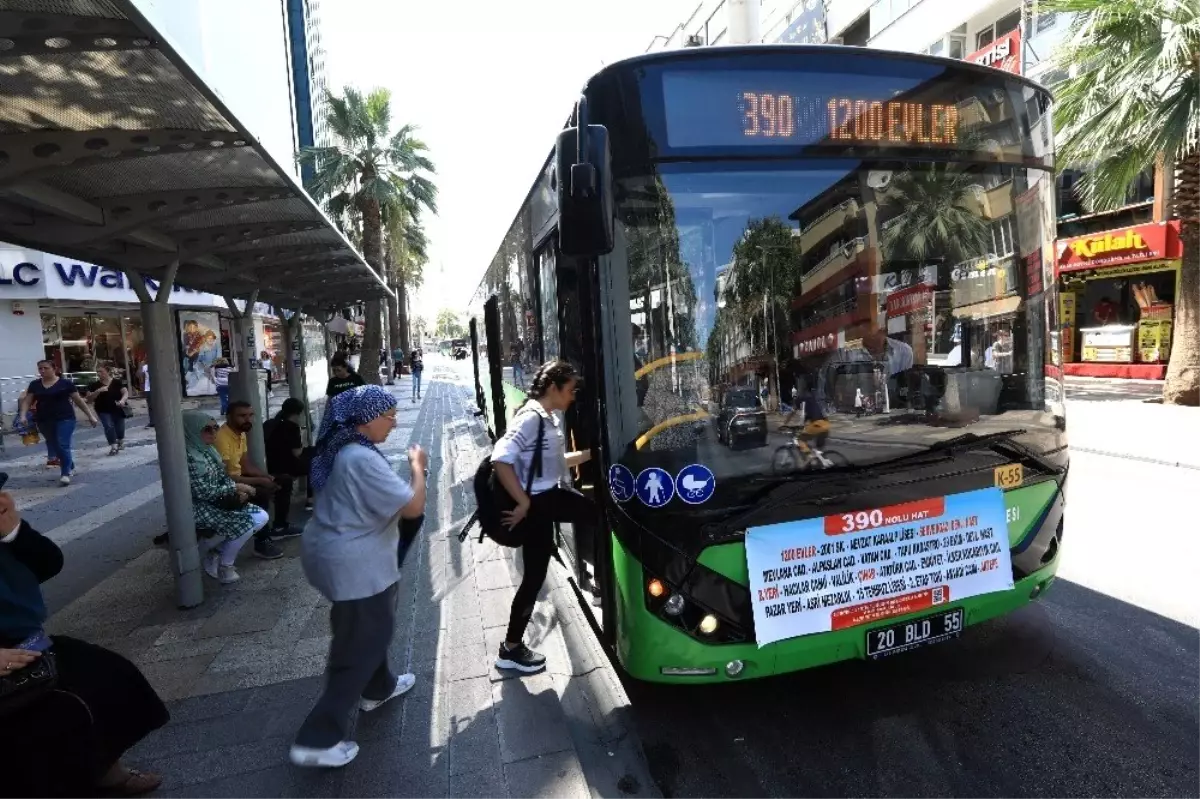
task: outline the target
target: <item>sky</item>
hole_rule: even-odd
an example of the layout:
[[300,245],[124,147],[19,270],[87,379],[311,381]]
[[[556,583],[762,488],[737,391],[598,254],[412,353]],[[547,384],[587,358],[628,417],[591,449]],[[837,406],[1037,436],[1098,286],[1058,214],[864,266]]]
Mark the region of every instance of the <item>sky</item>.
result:
[[326,0],[321,5],[321,35],[326,54],[326,78],[333,92],[351,84],[365,91],[378,86],[391,90],[394,122],[416,124],[438,169],[439,214],[424,221],[432,243],[425,283],[414,304],[417,314],[431,322],[443,306],[462,312],[541,167],[585,80],[608,63],[644,52],[656,34],[668,34],[698,6],[700,0],[420,0]]

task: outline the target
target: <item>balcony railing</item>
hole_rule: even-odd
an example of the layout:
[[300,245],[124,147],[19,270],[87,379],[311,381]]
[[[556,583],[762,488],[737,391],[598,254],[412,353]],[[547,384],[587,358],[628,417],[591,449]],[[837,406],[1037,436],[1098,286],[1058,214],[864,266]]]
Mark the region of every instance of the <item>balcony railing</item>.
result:
[[843,244],[832,248],[829,254],[814,266],[804,271],[801,275],[802,280],[813,274],[817,273],[840,257],[849,259],[866,247],[867,237],[861,236]]
[[802,237],[811,230],[827,219],[839,213],[852,213],[857,212],[858,206],[857,200],[853,198],[849,198],[834,206],[819,216],[807,225],[801,228],[798,235]]
[[824,322],[855,311],[858,303],[857,299],[853,298],[841,302],[835,305],[820,310],[802,313],[800,321],[801,325],[800,333],[804,333],[804,329],[813,327]]

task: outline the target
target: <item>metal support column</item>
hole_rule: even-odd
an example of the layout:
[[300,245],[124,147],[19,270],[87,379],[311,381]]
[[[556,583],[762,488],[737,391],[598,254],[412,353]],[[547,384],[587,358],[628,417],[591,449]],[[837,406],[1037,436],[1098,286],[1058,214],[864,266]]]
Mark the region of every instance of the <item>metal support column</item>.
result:
[[245,301],[245,309],[239,309],[235,300],[229,296],[224,297],[232,317],[235,346],[242,349],[243,356],[239,360],[238,369],[230,375],[230,401],[242,400],[250,403],[254,413],[255,423],[247,436],[247,449],[251,461],[262,470],[266,470],[265,446],[262,426],[268,417],[259,383],[254,335],[253,314],[259,292],[253,291]]
[[151,416],[155,426],[157,451],[174,573],[177,605],[183,609],[198,606],[204,599],[201,567],[197,541],[183,426],[180,410],[182,396],[179,346],[168,303],[178,267],[177,260],[170,265],[155,297],[151,296],[142,274],[132,271],[128,273],[129,280],[140,301],[145,339],[149,356],[149,370],[153,396]]

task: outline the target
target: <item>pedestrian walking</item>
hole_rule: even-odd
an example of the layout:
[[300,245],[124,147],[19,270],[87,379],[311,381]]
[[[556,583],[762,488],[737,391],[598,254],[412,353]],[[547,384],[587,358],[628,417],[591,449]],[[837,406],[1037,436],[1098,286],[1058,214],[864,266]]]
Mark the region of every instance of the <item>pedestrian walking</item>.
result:
[[332,635],[323,692],[299,730],[289,757],[296,766],[341,767],[355,759],[359,745],[347,739],[352,710],[370,712],[412,688],[416,680],[412,674],[394,675],[387,660],[394,629],[399,569],[397,556],[399,541],[397,517],[412,519],[424,514],[427,462],[425,452],[415,445],[408,450],[413,483],[402,481],[377,447],[395,429],[396,399],[380,386],[368,385],[350,389],[335,396],[321,426],[310,472],[317,503],[302,537],[302,563],[309,582],[333,603],[330,612]]
[[111,365],[102,365],[97,367],[98,380],[89,385],[86,400],[92,404],[104,430],[106,439],[109,445],[109,457],[124,449],[125,427],[128,390],[122,381],[113,376]]
[[414,349],[411,354],[410,359],[410,370],[413,378],[412,387],[412,402],[414,403],[421,398],[421,386],[423,370],[423,358],[419,349]]
[[[495,444],[491,458],[496,477],[515,503],[515,509],[502,513],[502,523],[520,537],[523,554],[523,577],[512,603],[507,631],[495,664],[497,668],[533,673],[545,669],[545,657],[526,646],[523,639],[555,550],[554,531],[556,522],[584,526],[594,517],[595,508],[591,501],[571,487],[569,470],[589,461],[591,452],[567,452],[562,416],[574,401],[579,379],[573,367],[564,361],[550,361],[541,366],[533,377],[528,395],[530,399],[520,410],[505,434]],[[534,468],[538,441],[541,445],[540,463]]]
[[70,484],[74,469],[72,441],[77,422],[73,405],[83,411],[90,424],[95,427],[99,422],[72,382],[58,375],[51,360],[41,360],[37,365],[40,378],[30,382],[17,418],[23,418],[30,408],[30,403],[36,401],[35,419],[39,433],[46,440],[48,453],[59,461],[61,485],[66,486]]
[[142,392],[146,403],[147,411],[147,421],[146,428],[154,428],[152,412],[151,385],[151,380],[148,359],[141,364],[139,369],[139,373],[142,383]]

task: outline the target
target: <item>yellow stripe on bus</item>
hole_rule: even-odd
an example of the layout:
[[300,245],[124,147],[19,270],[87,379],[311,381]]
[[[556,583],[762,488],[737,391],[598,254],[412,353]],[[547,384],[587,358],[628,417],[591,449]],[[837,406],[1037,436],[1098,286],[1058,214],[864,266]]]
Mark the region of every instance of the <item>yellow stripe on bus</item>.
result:
[[684,352],[659,358],[645,365],[640,369],[635,372],[635,378],[639,379],[650,372],[674,362],[678,362],[694,360],[704,357],[704,353],[700,352]]
[[661,432],[672,427],[690,422],[705,421],[710,418],[710,414],[705,411],[698,411],[693,413],[674,417],[656,425],[636,439],[635,444],[636,448],[640,450],[652,438]]

